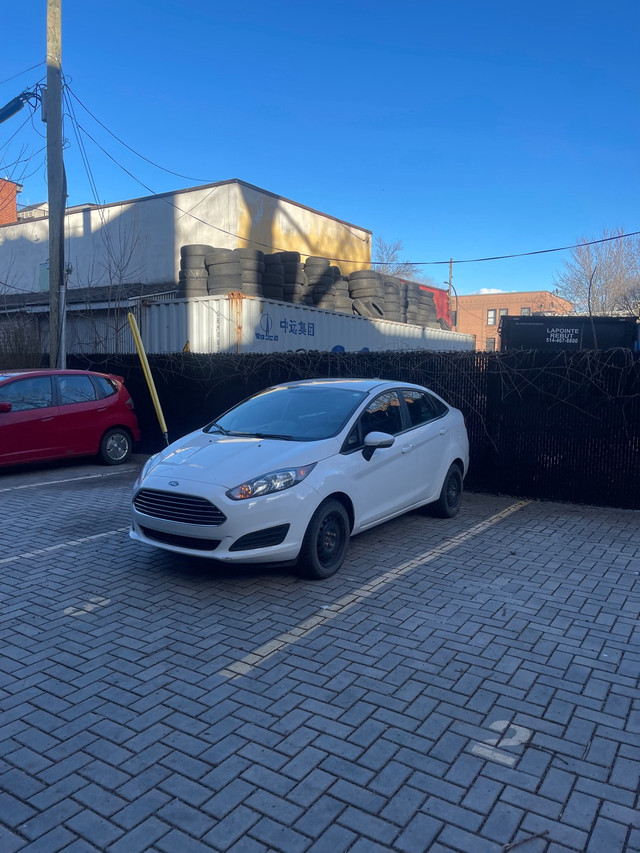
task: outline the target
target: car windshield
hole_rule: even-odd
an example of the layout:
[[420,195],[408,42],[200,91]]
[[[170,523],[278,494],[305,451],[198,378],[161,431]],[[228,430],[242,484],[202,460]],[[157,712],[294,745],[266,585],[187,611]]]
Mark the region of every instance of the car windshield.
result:
[[342,429],[366,394],[362,391],[322,385],[301,385],[272,388],[250,398],[229,411],[205,428],[205,432],[219,432],[234,436],[250,436],[302,441],[319,440],[334,436]]

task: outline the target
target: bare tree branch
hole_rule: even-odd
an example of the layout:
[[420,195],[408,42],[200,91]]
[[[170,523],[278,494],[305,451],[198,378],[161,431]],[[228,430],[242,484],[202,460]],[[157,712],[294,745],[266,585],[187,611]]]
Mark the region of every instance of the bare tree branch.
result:
[[[593,315],[638,314],[640,309],[640,239],[639,235],[625,237],[623,228],[611,232],[603,230],[603,238],[618,237],[622,238],[589,246],[585,245],[574,247],[570,260],[563,261],[563,268],[556,276],[554,282],[561,296],[570,301],[578,313],[590,311]],[[588,242],[587,238],[581,238],[579,242]]]
[[410,262],[400,260],[400,254],[404,248],[401,240],[394,243],[386,243],[379,235],[374,241],[372,262],[374,269],[382,274],[424,283],[436,286],[435,282],[423,273],[417,265]]

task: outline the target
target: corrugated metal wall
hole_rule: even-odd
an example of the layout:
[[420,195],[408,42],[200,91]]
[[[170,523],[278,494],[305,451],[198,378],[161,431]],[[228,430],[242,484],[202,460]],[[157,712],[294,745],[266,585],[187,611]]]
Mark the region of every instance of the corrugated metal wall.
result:
[[142,310],[142,332],[146,348],[151,353],[180,352],[188,345],[191,352],[261,353],[308,350],[355,352],[365,350],[375,351],[428,349],[436,351],[474,350],[474,341],[472,337],[440,329],[434,329],[381,320],[373,320],[294,304],[247,297],[236,299],[205,297],[187,301],[177,300],[145,305]]

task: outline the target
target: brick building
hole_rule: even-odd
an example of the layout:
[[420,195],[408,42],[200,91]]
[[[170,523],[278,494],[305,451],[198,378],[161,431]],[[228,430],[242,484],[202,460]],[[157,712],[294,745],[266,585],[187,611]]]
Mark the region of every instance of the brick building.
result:
[[17,194],[21,192],[22,186],[7,179],[0,178],[0,226],[17,222]]
[[546,291],[532,291],[528,292],[500,293],[463,295],[456,297],[454,304],[454,329],[459,332],[475,335],[477,350],[495,351],[500,349],[500,344],[498,330],[501,317],[506,315],[527,316],[536,314],[557,315],[570,314],[574,307],[566,300],[556,294]]

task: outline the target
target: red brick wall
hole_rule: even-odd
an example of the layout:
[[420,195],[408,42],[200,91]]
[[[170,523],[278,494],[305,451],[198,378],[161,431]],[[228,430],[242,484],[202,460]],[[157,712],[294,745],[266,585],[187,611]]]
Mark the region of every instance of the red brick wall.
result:
[[0,178],[0,225],[11,224],[17,222],[17,199],[18,185],[10,181]]
[[[498,331],[501,311],[505,311],[509,315],[521,316],[526,308],[530,314],[543,313],[558,315],[567,314],[572,311],[572,305],[560,297],[548,291],[534,291],[530,292],[460,295],[457,299],[458,310],[456,331],[474,335],[476,339],[476,350],[490,349],[488,342],[492,342],[492,347],[499,351],[500,340]],[[488,314],[491,309],[495,323],[489,325]]]

